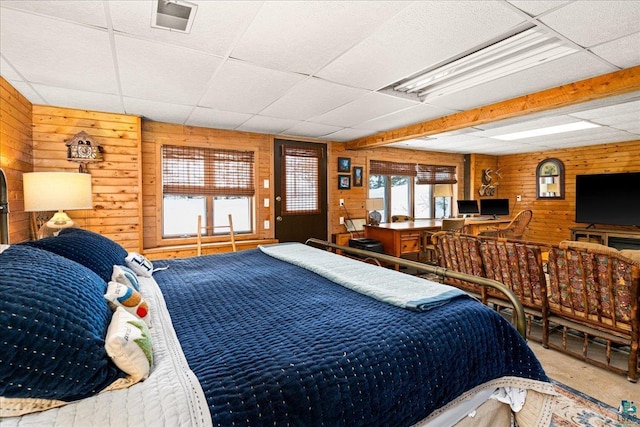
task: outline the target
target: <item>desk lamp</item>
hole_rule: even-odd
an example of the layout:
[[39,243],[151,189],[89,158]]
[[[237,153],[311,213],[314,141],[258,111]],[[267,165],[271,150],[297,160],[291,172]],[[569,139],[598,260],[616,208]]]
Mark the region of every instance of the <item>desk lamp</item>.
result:
[[42,227],[38,232],[39,237],[43,236],[46,228],[52,229],[55,236],[61,229],[71,227],[75,224],[63,210],[92,209],[91,175],[83,173],[57,172],[35,172],[23,174],[24,206],[25,212],[49,211],[58,211]]

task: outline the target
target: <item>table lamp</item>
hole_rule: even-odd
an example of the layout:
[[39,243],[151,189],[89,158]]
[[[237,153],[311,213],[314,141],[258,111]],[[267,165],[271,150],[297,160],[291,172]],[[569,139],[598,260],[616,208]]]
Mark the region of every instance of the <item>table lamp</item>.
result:
[[441,197],[445,198],[443,210],[443,219],[445,216],[447,211],[447,207],[446,198],[453,197],[453,190],[451,184],[435,184],[434,189],[434,198]]
[[369,225],[373,225],[376,226],[380,224],[382,218],[380,212],[378,212],[378,209],[384,209],[384,198],[371,198],[365,200],[365,209],[370,212],[369,215]]
[[24,206],[25,212],[49,211],[57,211],[42,228],[48,227],[55,230],[54,234],[65,228],[71,227],[75,224],[63,210],[69,210],[92,209],[91,175],[83,173],[57,172],[34,172],[23,174]]

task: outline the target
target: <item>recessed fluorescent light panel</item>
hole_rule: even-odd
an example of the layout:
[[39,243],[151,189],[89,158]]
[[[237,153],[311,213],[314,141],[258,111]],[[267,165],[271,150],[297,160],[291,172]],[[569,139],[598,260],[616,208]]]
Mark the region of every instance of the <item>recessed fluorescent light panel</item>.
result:
[[542,128],[519,132],[495,136],[491,136],[490,138],[506,141],[518,140],[532,137],[556,134],[592,128],[600,127],[600,125],[585,121],[582,121],[573,123]]
[[419,75],[400,82],[393,86],[393,90],[409,93],[416,93],[421,100],[425,101],[473,87],[510,74],[515,73],[570,54],[579,50],[552,34],[547,33],[544,29],[533,27],[517,33],[506,36],[500,40],[481,47],[470,53],[460,58]]
[[197,9],[197,5],[181,0],[154,0],[151,24],[152,28],[156,28],[185,33],[190,32]]

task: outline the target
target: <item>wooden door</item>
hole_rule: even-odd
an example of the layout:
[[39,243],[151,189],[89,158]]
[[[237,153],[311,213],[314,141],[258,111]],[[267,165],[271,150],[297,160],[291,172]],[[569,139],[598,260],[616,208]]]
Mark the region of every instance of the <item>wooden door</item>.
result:
[[276,139],[274,144],[275,208],[275,237],[281,242],[304,242],[311,237],[327,240],[327,192],[326,145],[317,143],[282,140]]
[[8,225],[8,195],[6,178],[3,171],[0,168],[0,244],[9,244]]

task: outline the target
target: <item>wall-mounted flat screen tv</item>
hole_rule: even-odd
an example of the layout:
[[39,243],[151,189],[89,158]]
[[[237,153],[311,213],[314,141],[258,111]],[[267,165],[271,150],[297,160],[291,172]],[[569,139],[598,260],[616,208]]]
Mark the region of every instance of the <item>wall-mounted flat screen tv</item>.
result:
[[510,212],[509,209],[509,199],[480,199],[480,214],[484,216],[492,216],[495,218],[498,216],[508,216]]
[[477,200],[457,200],[457,206],[459,214],[477,214],[480,212],[478,202]]
[[576,199],[575,222],[579,223],[613,225],[640,226],[640,171],[623,173],[576,175]]

